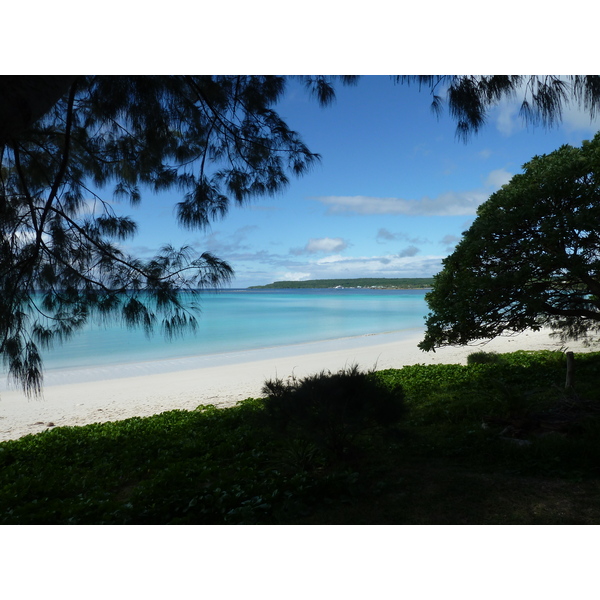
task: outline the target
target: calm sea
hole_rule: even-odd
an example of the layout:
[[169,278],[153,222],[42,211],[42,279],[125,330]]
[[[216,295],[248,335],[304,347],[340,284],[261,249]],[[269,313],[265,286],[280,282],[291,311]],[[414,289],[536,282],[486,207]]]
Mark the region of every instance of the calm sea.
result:
[[169,342],[158,332],[148,339],[142,331],[131,331],[117,324],[113,326],[90,325],[71,340],[43,356],[46,370],[102,366],[258,349],[356,336],[423,328],[427,308],[422,290],[325,289],[321,290],[231,290],[205,293],[201,300],[202,312],[197,333]]

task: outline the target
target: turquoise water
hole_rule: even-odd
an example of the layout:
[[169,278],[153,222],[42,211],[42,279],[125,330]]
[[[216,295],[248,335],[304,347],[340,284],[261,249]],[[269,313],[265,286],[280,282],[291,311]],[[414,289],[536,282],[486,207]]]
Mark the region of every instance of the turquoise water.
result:
[[423,328],[427,308],[422,290],[326,290],[234,290],[206,293],[201,298],[202,312],[197,333],[169,342],[158,332],[148,339],[142,331],[130,331],[117,324],[110,326],[92,325],[69,341],[43,356],[46,370],[110,365],[248,350],[419,328]]

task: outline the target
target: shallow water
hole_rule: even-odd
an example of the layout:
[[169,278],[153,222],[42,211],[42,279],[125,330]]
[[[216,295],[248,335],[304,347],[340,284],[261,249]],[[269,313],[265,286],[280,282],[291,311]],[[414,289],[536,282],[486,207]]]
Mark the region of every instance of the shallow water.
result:
[[167,342],[158,331],[149,339],[140,331],[128,330],[118,323],[108,326],[90,325],[68,342],[43,355],[45,371],[69,369],[177,359],[193,356],[243,351],[349,337],[422,328],[427,308],[422,290],[391,290],[328,289],[324,290],[234,290],[206,293],[202,296],[198,330],[196,334],[188,334],[182,339]]

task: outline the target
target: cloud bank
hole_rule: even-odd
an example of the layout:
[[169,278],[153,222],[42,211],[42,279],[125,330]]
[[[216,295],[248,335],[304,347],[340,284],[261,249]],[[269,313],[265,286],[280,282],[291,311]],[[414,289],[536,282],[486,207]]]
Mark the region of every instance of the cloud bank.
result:
[[319,202],[328,207],[327,214],[391,215],[422,216],[451,216],[472,215],[476,214],[477,207],[490,196],[484,189],[463,192],[446,192],[434,198],[425,196],[418,200],[409,200],[401,198],[384,198],[365,196],[326,196],[314,198]]
[[327,237],[323,238],[311,238],[304,248],[299,248],[291,249],[289,253],[295,255],[326,253],[334,253],[342,251],[348,247],[348,242],[341,238],[332,238]]
[[376,277],[386,277],[390,278],[403,277],[428,277],[438,273],[441,267],[442,256],[430,256],[418,257],[399,254],[394,255],[345,257],[336,255],[323,258],[306,265],[306,270],[311,272],[311,278]]
[[413,237],[403,232],[391,232],[385,228],[380,228],[377,233],[376,238],[376,243],[384,243],[390,241],[407,241],[412,244],[420,244],[429,243],[428,239],[417,237]]

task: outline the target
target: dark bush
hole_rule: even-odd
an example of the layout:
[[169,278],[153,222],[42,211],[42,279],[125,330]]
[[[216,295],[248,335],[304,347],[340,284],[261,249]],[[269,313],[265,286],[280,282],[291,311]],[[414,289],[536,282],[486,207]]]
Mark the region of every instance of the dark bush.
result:
[[503,356],[493,351],[489,352],[483,351],[477,351],[468,355],[467,360],[467,365],[480,364],[499,364],[503,362]]
[[266,413],[270,421],[280,429],[293,429],[295,433],[305,436],[337,453],[345,451],[356,435],[372,427],[394,425],[403,414],[404,400],[403,388],[384,386],[373,373],[360,371],[358,367],[354,366],[342,370],[337,373],[325,372],[299,379],[292,377],[287,382],[280,379],[270,380],[265,383],[262,391],[266,396],[265,403]]

